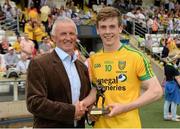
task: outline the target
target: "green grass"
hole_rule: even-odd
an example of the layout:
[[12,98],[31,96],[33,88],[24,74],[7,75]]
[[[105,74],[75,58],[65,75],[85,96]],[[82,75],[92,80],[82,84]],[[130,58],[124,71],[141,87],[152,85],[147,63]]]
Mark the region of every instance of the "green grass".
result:
[[[158,101],[143,107],[143,108],[140,109],[140,115],[142,124],[142,128],[180,128],[180,122],[168,121],[164,121],[163,118],[163,111],[164,99],[162,99]],[[178,106],[177,107],[177,114],[179,114],[180,116],[180,105]],[[86,125],[86,128],[91,128],[91,126]]]
[[[164,121],[163,118],[163,111],[164,99],[162,99],[158,101],[149,105],[145,106],[144,107],[140,109],[140,114],[142,123],[142,127],[145,128],[180,128],[180,122],[168,121]],[[177,114],[180,114],[180,105],[178,106],[177,107]]]

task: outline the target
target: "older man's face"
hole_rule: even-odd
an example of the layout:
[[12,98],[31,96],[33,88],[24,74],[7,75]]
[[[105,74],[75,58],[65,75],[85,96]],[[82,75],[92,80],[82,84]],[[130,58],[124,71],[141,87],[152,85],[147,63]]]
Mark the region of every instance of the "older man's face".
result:
[[75,24],[74,24],[71,22],[61,22],[57,25],[56,32],[56,36],[55,34],[54,39],[55,41],[57,46],[62,49],[69,54],[71,54],[75,51],[74,50],[76,44],[77,36],[76,31]]

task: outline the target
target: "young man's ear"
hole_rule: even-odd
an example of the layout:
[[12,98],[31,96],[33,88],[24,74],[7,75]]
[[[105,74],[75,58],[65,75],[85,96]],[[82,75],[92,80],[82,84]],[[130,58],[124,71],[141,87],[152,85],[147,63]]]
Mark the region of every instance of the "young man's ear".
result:
[[121,24],[119,27],[119,33],[122,33],[123,27]]
[[96,24],[96,29],[97,35],[99,35],[98,26]]
[[99,33],[98,29],[96,29],[97,31],[97,35],[99,35]]

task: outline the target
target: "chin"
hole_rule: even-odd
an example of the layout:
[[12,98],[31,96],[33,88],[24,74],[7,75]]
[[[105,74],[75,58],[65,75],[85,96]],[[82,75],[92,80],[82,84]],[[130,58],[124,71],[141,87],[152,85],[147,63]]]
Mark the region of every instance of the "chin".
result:
[[110,46],[114,43],[112,42],[106,42],[104,43],[108,46]]

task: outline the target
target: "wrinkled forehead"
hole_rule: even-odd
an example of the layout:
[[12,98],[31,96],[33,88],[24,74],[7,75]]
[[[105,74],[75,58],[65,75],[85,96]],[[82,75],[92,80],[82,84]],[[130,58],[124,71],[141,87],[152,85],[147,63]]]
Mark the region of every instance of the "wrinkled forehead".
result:
[[[71,22],[71,21],[59,21],[59,24],[58,24],[58,30],[65,31],[65,30],[62,30],[65,29],[74,32],[75,34],[78,34],[77,27],[76,27],[76,24],[74,22]],[[62,28],[64,28],[62,29]],[[56,28],[57,29],[57,28]]]
[[76,33],[77,32],[76,27],[76,26],[73,22],[67,21],[69,22],[61,21],[60,22],[58,27],[58,31],[59,30],[63,31],[63,29],[69,30],[75,32]]

